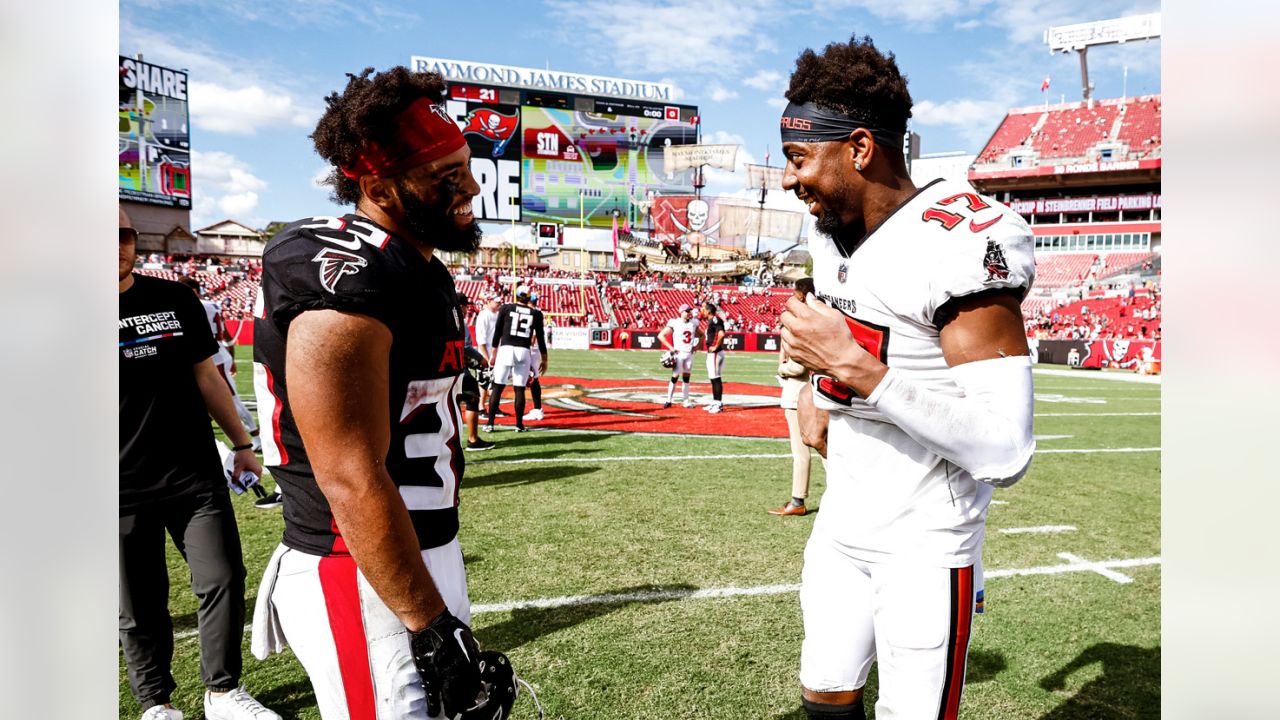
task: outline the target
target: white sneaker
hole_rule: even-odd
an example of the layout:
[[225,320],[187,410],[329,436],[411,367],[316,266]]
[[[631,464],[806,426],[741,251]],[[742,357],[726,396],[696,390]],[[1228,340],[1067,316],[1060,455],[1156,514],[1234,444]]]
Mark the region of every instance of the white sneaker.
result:
[[183,720],[184,716],[183,713],[175,708],[168,708],[163,705],[154,705],[141,715],[141,720]]
[[687,408],[692,408],[696,407],[695,403],[691,399],[683,400],[682,407]]
[[720,413],[722,410],[722,403],[714,403],[706,407],[706,411],[709,413],[714,414]]
[[538,421],[544,419],[544,414],[542,409],[534,409],[525,415],[523,419],[526,421]]
[[255,699],[242,686],[232,691],[216,697],[207,690],[204,697],[204,706],[206,720],[281,720],[281,716],[265,707]]
[[492,424],[488,424],[483,427],[483,431],[487,433],[493,433],[494,431],[494,427]]

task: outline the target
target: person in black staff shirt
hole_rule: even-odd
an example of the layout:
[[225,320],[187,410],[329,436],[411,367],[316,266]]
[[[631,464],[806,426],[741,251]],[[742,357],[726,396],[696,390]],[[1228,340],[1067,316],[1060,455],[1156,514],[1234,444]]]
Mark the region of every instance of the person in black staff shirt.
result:
[[707,371],[713,394],[713,402],[705,407],[706,411],[714,414],[722,411],[723,385],[722,376],[726,353],[723,346],[725,335],[725,330],[723,321],[718,314],[716,306],[710,302],[705,302],[701,308],[700,315],[707,323],[705,334],[707,361]]
[[458,528],[458,497],[465,464],[458,400],[465,366],[464,335],[453,278],[435,251],[474,252],[482,235],[472,213],[472,199],[481,191],[469,168],[470,153],[460,130],[442,106],[444,83],[440,75],[399,68],[351,75],[343,92],[332,94],[312,136],[317,153],[334,167],[328,179],[335,201],[355,208],[341,217],[308,217],[284,227],[264,249],[260,298],[254,321],[255,378],[261,418],[271,418],[269,431],[262,432],[264,459],[285,493],[283,538],[263,574],[253,632],[253,653],[260,658],[289,645],[307,672],[323,718],[375,717],[422,718],[484,710],[495,718],[497,693],[485,693],[482,672],[498,653],[481,653],[469,627],[470,606]]
[[525,388],[529,381],[532,371],[530,346],[535,338],[541,353],[539,361],[538,374],[545,373],[548,359],[542,312],[530,306],[530,290],[522,285],[517,288],[515,295],[516,302],[503,305],[500,309],[495,323],[491,345],[497,349],[489,409],[489,423],[486,427],[486,432],[493,432],[493,419],[496,415],[506,384],[514,384],[514,413],[517,432],[524,432]]
[[177,283],[133,274],[137,235],[122,207],[119,213],[120,486],[119,491],[120,641],[124,651],[130,688],[144,711],[143,720],[181,720],[183,714],[169,703],[176,685],[170,669],[173,652],[173,626],[168,610],[169,583],[164,540],[166,529],[191,568],[191,586],[200,601],[198,615],[205,716],[214,720],[280,720],[277,714],[263,707],[240,686],[245,577],[239,536],[209,418],[214,418],[235,447],[233,479],[248,471],[259,477],[263,471],[252,450],[251,439],[240,422],[230,392],[212,359],[217,349],[203,307],[189,289]]

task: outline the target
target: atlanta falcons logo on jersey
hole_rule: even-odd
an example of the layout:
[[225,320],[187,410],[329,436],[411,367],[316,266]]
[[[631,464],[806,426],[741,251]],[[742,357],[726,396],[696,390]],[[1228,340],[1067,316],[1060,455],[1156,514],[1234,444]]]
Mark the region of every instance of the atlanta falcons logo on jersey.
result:
[[343,276],[357,274],[360,269],[366,266],[367,262],[363,257],[347,252],[330,248],[326,248],[320,251],[312,260],[320,264],[319,275],[322,286],[330,293],[336,293],[336,284]]

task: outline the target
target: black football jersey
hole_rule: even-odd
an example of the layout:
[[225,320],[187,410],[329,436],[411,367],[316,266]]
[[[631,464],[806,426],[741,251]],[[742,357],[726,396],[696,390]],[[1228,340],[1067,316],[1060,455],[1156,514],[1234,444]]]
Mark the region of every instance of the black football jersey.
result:
[[714,315],[707,320],[707,327],[705,333],[705,340],[707,351],[716,350],[723,350],[724,334],[724,324],[722,319],[718,315]]
[[507,303],[500,308],[495,322],[492,346],[497,347],[508,345],[529,348],[536,336],[539,348],[546,350],[543,319],[543,313],[537,309],[526,305]]
[[261,287],[254,313],[254,376],[265,463],[284,490],[285,545],[306,552],[323,555],[347,552],[326,498],[318,487],[290,409],[285,363],[289,322],[307,310],[332,309],[362,314],[378,320],[391,330],[389,406],[390,443],[385,465],[405,502],[422,548],[441,546],[456,537],[458,488],[464,467],[457,400],[464,366],[463,330],[456,311],[457,300],[453,278],[438,258],[427,261],[410,242],[396,237],[367,218],[351,214],[340,217],[312,217],[293,223],[274,236],[264,250]]

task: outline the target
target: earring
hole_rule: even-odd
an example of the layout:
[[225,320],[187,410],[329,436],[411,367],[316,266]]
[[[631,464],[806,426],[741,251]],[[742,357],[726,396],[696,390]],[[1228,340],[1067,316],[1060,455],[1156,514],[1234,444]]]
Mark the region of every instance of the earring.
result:
[[860,162],[855,161],[855,170],[861,172],[863,168]]

